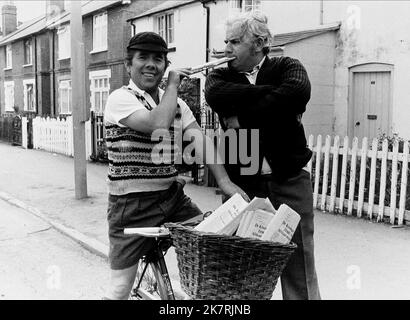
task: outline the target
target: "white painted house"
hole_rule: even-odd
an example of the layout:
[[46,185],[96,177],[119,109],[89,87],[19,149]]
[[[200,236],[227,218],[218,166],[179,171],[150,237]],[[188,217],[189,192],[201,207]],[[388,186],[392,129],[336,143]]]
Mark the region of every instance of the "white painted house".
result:
[[312,82],[312,97],[304,117],[304,121],[307,134],[322,134],[345,135],[372,138],[382,133],[390,135],[396,133],[401,137],[410,139],[410,127],[407,123],[410,118],[410,91],[408,87],[410,80],[410,2],[402,1],[281,1],[259,0],[224,0],[210,1],[188,0],[186,1],[168,1],[130,20],[136,32],[149,30],[158,32],[171,39],[170,46],[174,51],[169,54],[173,67],[195,66],[212,59],[212,52],[222,52],[224,47],[224,22],[228,16],[242,10],[260,10],[268,16],[270,28],[275,33],[275,44],[281,47],[272,49],[271,55],[283,54],[297,58],[305,65]]

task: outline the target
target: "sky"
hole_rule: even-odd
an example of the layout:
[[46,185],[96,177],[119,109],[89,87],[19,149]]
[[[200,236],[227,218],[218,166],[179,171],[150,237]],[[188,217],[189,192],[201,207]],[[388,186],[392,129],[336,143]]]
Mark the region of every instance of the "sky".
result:
[[[24,21],[30,20],[39,16],[45,13],[45,8],[46,0],[42,1],[22,0],[16,0],[14,1],[13,1],[17,8],[17,21],[26,22]],[[0,6],[1,6],[7,1],[2,1],[0,0]],[[1,16],[0,19],[1,21]]]

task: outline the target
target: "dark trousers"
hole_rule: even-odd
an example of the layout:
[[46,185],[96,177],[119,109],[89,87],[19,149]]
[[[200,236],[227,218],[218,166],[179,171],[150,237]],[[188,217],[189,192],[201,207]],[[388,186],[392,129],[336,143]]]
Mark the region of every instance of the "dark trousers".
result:
[[234,181],[237,184],[246,192],[251,199],[254,197],[269,198],[276,210],[283,203],[287,205],[297,212],[302,217],[296,230],[292,240],[298,247],[290,259],[281,276],[282,295],[284,300],[321,300],[315,267],[314,250],[314,241],[313,237],[314,231],[313,199],[310,175],[307,171],[301,170],[299,174],[290,178],[284,182],[277,182],[270,177],[253,177],[245,182],[244,180]]

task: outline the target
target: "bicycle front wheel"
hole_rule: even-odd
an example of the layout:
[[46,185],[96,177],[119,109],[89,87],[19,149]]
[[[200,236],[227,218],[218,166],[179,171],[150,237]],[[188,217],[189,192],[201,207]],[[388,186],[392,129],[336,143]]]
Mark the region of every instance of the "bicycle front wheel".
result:
[[167,285],[165,277],[162,276],[161,269],[158,261],[154,261],[148,262],[144,259],[140,259],[138,265],[135,283],[130,295],[130,300],[167,300],[172,299],[172,296],[168,293],[170,284]]

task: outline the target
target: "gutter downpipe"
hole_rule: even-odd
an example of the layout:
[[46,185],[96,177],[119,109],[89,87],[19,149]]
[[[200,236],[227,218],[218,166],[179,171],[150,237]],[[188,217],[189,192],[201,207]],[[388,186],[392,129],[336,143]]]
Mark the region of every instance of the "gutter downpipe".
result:
[[56,99],[55,88],[55,60],[56,56],[55,51],[55,35],[56,29],[51,29],[51,44],[50,42],[51,50],[50,60],[51,64],[51,87],[50,89],[52,102],[51,100],[51,108],[50,112],[52,116],[55,116],[57,112],[56,108],[56,104],[55,97]]
[[[209,55],[210,51],[209,46],[209,34],[210,16],[210,9],[206,4],[206,2],[202,2],[203,7],[206,11],[206,58],[206,63],[209,62]],[[209,71],[209,70],[207,68],[206,73],[207,76]]]
[[320,25],[323,25],[324,19],[324,0],[321,0],[320,3]]
[[[39,92],[38,83],[38,74],[37,76],[38,69],[37,50],[38,46],[37,45],[37,34],[35,34],[34,37],[34,48],[33,53],[34,57],[34,66],[35,84],[35,95],[36,113],[38,116],[39,112],[39,102],[38,104],[39,99],[38,92]],[[41,113],[43,113],[43,109],[41,106]]]

